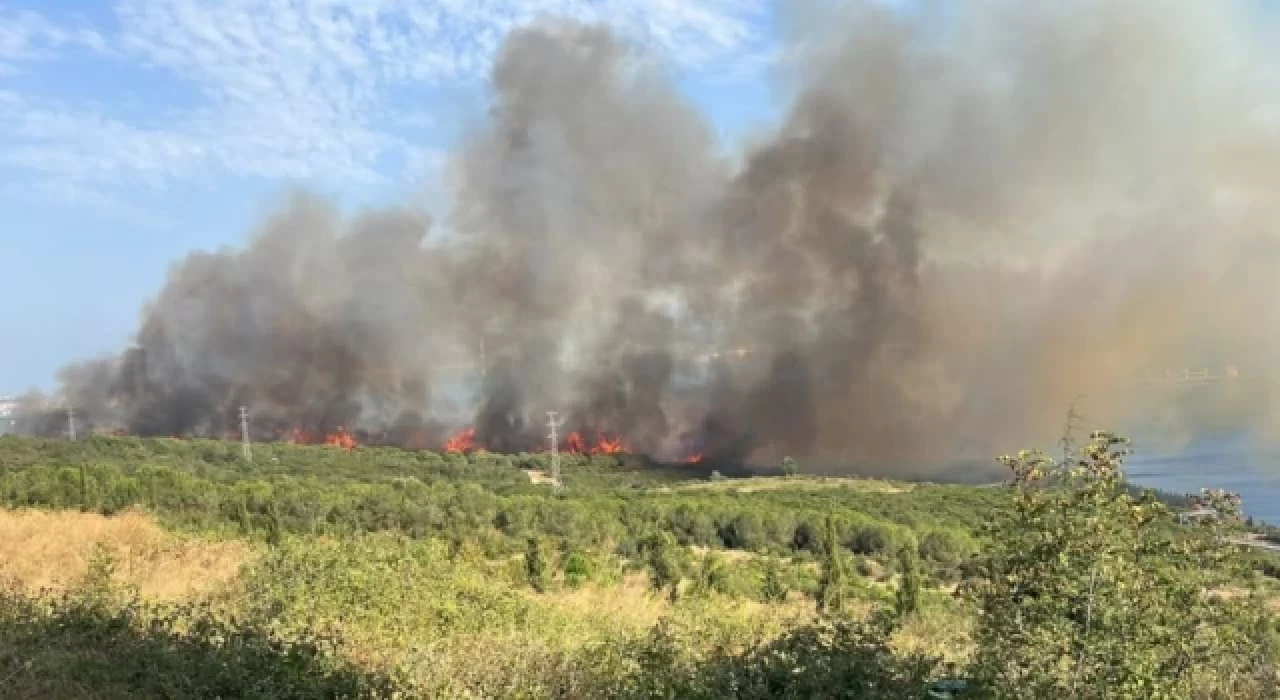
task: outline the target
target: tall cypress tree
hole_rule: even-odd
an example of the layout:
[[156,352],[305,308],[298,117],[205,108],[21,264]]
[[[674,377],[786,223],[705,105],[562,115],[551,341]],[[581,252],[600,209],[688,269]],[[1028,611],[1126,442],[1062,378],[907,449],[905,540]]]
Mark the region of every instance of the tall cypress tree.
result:
[[905,618],[918,611],[921,585],[915,552],[908,543],[900,548],[898,554],[898,564],[900,579],[895,598],[895,608],[899,616]]
[[823,536],[823,557],[819,596],[819,611],[825,613],[839,613],[843,608],[845,599],[847,580],[847,563],[843,555],[834,518],[829,515],[825,521]]

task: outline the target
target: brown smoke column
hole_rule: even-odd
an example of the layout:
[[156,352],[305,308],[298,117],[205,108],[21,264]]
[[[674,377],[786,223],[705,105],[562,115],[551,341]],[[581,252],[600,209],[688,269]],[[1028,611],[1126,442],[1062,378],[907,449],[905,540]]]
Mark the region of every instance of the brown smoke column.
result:
[[[492,115],[467,135],[448,172],[456,197],[445,221],[448,234],[425,242],[430,220],[414,208],[373,212],[348,221],[315,197],[299,196],[266,222],[247,249],[195,254],[179,264],[144,318],[135,350],[65,371],[63,393],[98,423],[145,434],[221,434],[234,427],[237,406],[250,405],[260,430],[362,428],[401,444],[438,444],[446,428],[472,425],[491,449],[524,450],[542,443],[545,410],[567,413],[574,429],[620,433],[637,450],[672,459],[698,450],[727,461],[776,459],[784,454],[852,470],[933,475],[962,459],[1052,441],[1075,397],[1093,425],[1117,425],[1148,413],[1177,435],[1243,427],[1264,438],[1279,434],[1274,389],[1280,164],[1271,45],[1241,4],[1191,1],[1039,3],[979,0],[913,19],[860,3],[819,17],[782,72],[796,94],[778,130],[736,159],[720,151],[708,124],[665,78],[605,29],[553,22],[511,33],[492,71]],[[1191,400],[1156,396],[1130,386],[1145,370],[1236,364],[1249,381]],[[459,404],[443,388],[447,365],[477,356],[483,343],[488,364],[478,400]]]

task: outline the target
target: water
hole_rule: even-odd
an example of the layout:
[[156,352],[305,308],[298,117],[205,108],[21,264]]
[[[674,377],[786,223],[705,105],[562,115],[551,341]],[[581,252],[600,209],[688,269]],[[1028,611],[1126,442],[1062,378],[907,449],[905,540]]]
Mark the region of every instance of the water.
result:
[[1178,493],[1197,493],[1203,488],[1222,488],[1242,495],[1246,514],[1271,524],[1280,525],[1280,449],[1257,446],[1244,437],[1233,436],[1216,438],[1191,445],[1176,454],[1143,454],[1141,441],[1135,441],[1136,453],[1129,458],[1126,470],[1131,481],[1163,490]]

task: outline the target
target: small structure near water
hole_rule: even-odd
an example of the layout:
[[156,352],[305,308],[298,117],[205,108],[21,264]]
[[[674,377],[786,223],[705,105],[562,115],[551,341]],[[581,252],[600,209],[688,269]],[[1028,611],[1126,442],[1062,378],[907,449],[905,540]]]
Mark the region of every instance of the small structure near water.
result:
[[1191,510],[1177,514],[1179,524],[1188,524],[1206,519],[1211,519],[1218,516],[1218,512],[1210,508],[1200,507],[1196,507]]

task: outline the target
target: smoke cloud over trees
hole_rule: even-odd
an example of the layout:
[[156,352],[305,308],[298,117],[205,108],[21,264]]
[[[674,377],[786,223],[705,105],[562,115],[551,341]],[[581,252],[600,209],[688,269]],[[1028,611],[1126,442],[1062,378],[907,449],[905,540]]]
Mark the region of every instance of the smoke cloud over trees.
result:
[[[238,406],[249,406],[260,438],[346,429],[407,446],[437,447],[452,430],[474,426],[477,444],[509,452],[545,443],[545,410],[559,410],[575,431],[621,438],[631,449],[665,459],[777,460],[784,455],[853,469],[923,473],[1058,434],[1066,408],[1082,394],[1090,421],[1114,424],[1155,406],[1172,434],[1187,435],[1226,425],[1277,434],[1273,373],[1280,171],[1275,46],[1240,4],[1186,1],[1048,3],[979,0],[919,18],[860,2],[799,24],[824,27],[797,40],[778,70],[795,95],[778,127],[742,153],[725,153],[708,123],[662,74],[606,28],[552,22],[512,32],[492,67],[490,115],[469,132],[450,161],[451,208],[436,214],[444,235],[427,237],[434,220],[412,205],[346,216],[320,198],[300,193],[264,222],[245,248],[194,254],[177,264],[141,321],[134,348],[64,370],[61,396],[96,426],[142,434],[219,436],[236,429]],[[1130,385],[1150,369],[1229,365],[1250,379],[1195,400],[1147,399]],[[475,378],[473,393],[456,390],[458,376]]]

